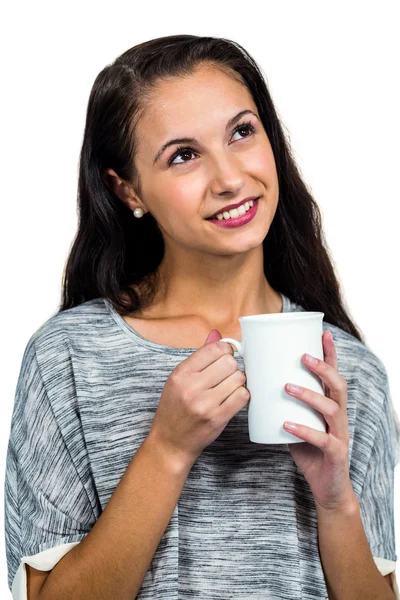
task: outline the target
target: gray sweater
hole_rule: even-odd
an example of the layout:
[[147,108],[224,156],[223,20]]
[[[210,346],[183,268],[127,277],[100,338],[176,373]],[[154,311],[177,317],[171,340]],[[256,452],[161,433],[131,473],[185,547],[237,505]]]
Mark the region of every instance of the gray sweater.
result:
[[[197,348],[179,349],[150,342],[134,331],[104,298],[97,298],[49,318],[30,338],[24,351],[14,402],[5,473],[5,535],[9,588],[28,557],[72,542],[79,543],[100,516],[138,447],[148,435],[165,382],[173,369]],[[171,519],[143,581],[138,599],[180,600],[196,598],[207,600],[227,598],[305,600],[328,598],[318,547],[315,503],[308,484],[295,465],[287,445],[256,444],[249,441],[246,406],[234,416],[219,437],[203,451],[192,468]],[[394,570],[396,559],[394,516],[394,468],[399,459],[399,425],[391,400],[387,373],[380,359],[365,345],[341,329],[324,321],[322,327],[331,329],[338,356],[338,370],[348,383],[349,465],[353,489],[360,502],[363,525],[376,563]],[[283,295],[283,312],[305,310]],[[234,350],[240,369],[244,371],[243,358]]]

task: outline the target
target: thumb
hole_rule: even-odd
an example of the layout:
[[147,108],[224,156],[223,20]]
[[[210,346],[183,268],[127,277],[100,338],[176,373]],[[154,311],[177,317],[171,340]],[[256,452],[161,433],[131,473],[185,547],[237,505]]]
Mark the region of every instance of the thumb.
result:
[[222,339],[222,336],[218,330],[214,329],[212,329],[210,333],[209,333],[205,342],[205,344]]

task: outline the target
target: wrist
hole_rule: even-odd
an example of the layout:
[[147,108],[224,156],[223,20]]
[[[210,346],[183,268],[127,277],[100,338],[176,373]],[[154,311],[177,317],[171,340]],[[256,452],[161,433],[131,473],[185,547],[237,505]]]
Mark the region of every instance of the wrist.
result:
[[351,518],[359,514],[360,509],[360,505],[358,499],[353,490],[352,490],[346,498],[338,505],[329,507],[321,505],[316,501],[316,510],[318,518],[330,519],[329,517],[337,518],[338,516],[343,517],[347,517]]
[[196,459],[191,457],[187,454],[180,450],[172,447],[159,437],[154,430],[151,429],[144,442],[145,447],[149,448],[157,457],[168,471],[175,475],[183,475],[187,476],[191,469]]

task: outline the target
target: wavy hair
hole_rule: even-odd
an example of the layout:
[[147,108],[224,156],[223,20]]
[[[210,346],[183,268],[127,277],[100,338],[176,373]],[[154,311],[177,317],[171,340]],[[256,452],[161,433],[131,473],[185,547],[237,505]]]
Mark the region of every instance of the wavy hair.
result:
[[203,62],[220,69],[247,87],[256,105],[274,154],[279,185],[279,203],[268,233],[263,241],[264,273],[270,285],[309,311],[324,311],[324,320],[339,327],[364,343],[362,335],[346,311],[340,292],[340,286],[323,233],[319,207],[301,176],[260,68],[246,50],[236,42],[223,38],[188,35],[174,35],[153,39],[130,48],[102,70],[95,79],[88,102],[84,134],[79,161],[78,194],[78,228],[65,265],[62,284],[62,299],[58,313],[95,298],[106,297],[122,316],[151,305],[160,284],[157,269],[164,255],[164,241],[156,220],[148,211],[141,220],[133,218],[132,212],[108,187],[103,178],[103,170],[110,167],[141,196],[140,176],[135,166],[136,128],[152,91],[160,80],[191,75]]

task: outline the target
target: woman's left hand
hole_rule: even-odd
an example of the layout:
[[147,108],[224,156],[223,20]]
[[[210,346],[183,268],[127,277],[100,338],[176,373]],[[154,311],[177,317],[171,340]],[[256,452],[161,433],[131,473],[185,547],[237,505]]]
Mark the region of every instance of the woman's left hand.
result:
[[355,496],[350,478],[348,464],[348,447],[350,436],[348,430],[347,407],[347,381],[338,373],[336,349],[330,333],[327,329],[322,335],[324,354],[324,360],[318,360],[317,364],[311,364],[306,359],[307,354],[302,357],[303,364],[319,377],[324,384],[324,396],[305,387],[300,393],[291,392],[285,384],[285,391],[291,395],[308,404],[322,414],[327,424],[327,429],[325,433],[300,424],[296,430],[289,429],[284,423],[284,429],[302,439],[305,443],[289,443],[288,447],[297,466],[303,474],[309,485],[313,494],[317,509],[334,510],[346,507],[354,502]]

